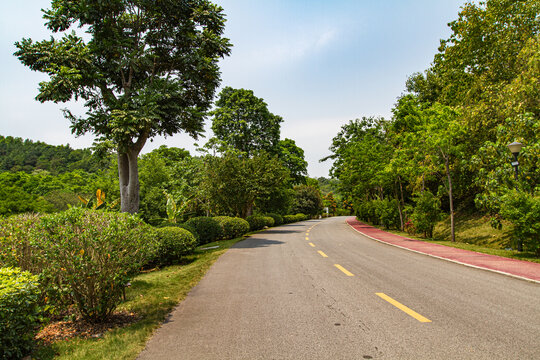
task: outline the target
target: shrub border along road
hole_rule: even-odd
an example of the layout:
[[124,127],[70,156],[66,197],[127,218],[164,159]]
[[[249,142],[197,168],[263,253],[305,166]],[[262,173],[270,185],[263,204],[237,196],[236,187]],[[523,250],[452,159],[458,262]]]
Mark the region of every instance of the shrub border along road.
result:
[[[142,317],[139,321],[125,327],[109,331],[99,338],[85,339],[78,338],[57,342],[33,354],[33,358],[44,359],[68,359],[72,360],[85,359],[110,359],[113,353],[115,359],[134,359],[144,348],[148,339],[174,307],[186,297],[189,292],[202,278],[214,262],[234,244],[244,239],[244,236],[230,240],[223,240],[199,246],[193,255],[186,256],[184,264],[170,266],[156,271],[138,275],[131,281],[132,285],[126,292],[126,301],[119,306],[117,310],[125,310],[133,312]],[[220,246],[216,248],[203,250],[215,246]]]

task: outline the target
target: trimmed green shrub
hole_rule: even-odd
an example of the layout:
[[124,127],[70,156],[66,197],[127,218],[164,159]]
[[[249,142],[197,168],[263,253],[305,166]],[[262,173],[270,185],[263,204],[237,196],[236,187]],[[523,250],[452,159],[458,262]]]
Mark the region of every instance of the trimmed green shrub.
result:
[[309,218],[309,216],[305,214],[301,213],[297,213],[297,214],[293,216],[295,216],[295,220],[296,222],[308,220]]
[[41,252],[44,260],[49,264],[48,271],[60,287],[69,286],[78,311],[84,319],[95,322],[101,321],[110,316],[120,301],[124,287],[132,275],[136,273],[146,264],[155,258],[157,243],[153,228],[145,224],[135,216],[124,213],[114,213],[73,208],[64,212],[44,216],[32,236],[33,243]]
[[157,228],[170,227],[174,227],[184,229],[190,232],[195,238],[197,242],[197,245],[199,242],[199,238],[195,228],[185,223],[173,223],[165,222],[167,223],[163,223]]
[[250,231],[250,226],[248,222],[244,219],[236,217],[223,216],[213,217],[219,222],[223,229],[223,239],[232,239],[241,236],[245,234]]
[[273,213],[269,213],[264,216],[266,216],[270,217],[274,219],[274,226],[278,226],[283,224],[284,223],[283,218],[280,214]]
[[38,286],[38,277],[26,271],[22,271],[17,268],[6,267],[0,269],[0,359],[21,359],[31,351],[33,343],[33,339],[37,331],[40,318],[40,310],[38,304],[40,293]]
[[185,222],[184,224],[194,229],[197,234],[198,240],[199,245],[206,244],[221,239],[223,234],[223,229],[219,222],[215,219],[211,217],[194,217]]
[[247,217],[247,219],[246,219],[250,225],[250,230],[253,231],[260,230],[264,228],[265,226],[269,227],[273,226],[274,222],[273,218],[259,215],[254,215]]
[[302,221],[310,219],[308,218],[310,217],[306,215],[301,213],[297,213],[299,214],[291,215],[284,215],[283,217],[284,223],[290,223]]
[[286,224],[290,223],[295,222],[295,215],[284,215],[283,218],[284,223]]
[[164,227],[156,230],[156,234],[158,241],[158,247],[156,259],[159,264],[164,265],[169,265],[177,262],[184,256],[193,253],[197,243],[195,236],[188,230],[178,227]]

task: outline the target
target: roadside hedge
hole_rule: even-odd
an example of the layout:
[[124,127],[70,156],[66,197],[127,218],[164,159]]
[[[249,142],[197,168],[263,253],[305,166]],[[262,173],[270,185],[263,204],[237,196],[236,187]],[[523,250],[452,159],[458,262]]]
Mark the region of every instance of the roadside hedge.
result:
[[215,218],[209,217],[194,217],[185,222],[184,224],[194,229],[197,234],[199,246],[205,244],[221,239],[223,235],[223,229],[219,222]]
[[40,316],[40,309],[38,305],[40,294],[37,276],[17,268],[8,267],[0,268],[0,359],[21,359],[32,350],[34,336],[37,332]]
[[109,317],[121,300],[124,287],[132,275],[136,274],[143,266],[155,258],[157,243],[154,229],[133,215],[73,208],[64,212],[44,216],[32,235],[33,244],[39,249],[44,261],[48,263],[47,272],[60,288],[69,287],[78,311],[84,319],[94,322],[102,321]]
[[273,218],[265,216],[257,215],[251,215],[253,216],[248,216],[246,219],[248,222],[250,226],[250,230],[253,231],[260,230],[264,228],[265,226],[270,227],[274,225],[274,221]]
[[284,223],[283,218],[280,214],[273,213],[269,213],[264,216],[270,217],[274,219],[274,226],[278,226],[283,224]]
[[184,256],[193,253],[197,243],[195,236],[188,230],[178,227],[164,227],[156,230],[156,233],[158,241],[158,246],[156,258],[156,262],[162,265],[169,265],[178,262]]
[[217,220],[223,229],[223,239],[232,239],[241,236],[245,234],[250,231],[250,226],[248,222],[244,219],[236,217],[222,216],[218,216],[213,219]]
[[297,213],[299,214],[291,215],[284,215],[283,217],[284,223],[290,223],[302,221],[310,219],[309,218],[309,216],[301,213]]

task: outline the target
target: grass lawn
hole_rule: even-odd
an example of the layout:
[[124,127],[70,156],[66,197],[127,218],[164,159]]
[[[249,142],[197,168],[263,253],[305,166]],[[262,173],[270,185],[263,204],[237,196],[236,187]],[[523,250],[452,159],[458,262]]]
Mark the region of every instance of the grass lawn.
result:
[[510,258],[540,263],[540,258],[536,257],[534,253],[526,252],[519,252],[515,250],[505,250],[513,247],[512,237],[512,225],[507,223],[503,223],[503,229],[500,230],[492,228],[487,217],[475,215],[464,215],[456,214],[455,221],[456,243],[450,242],[450,221],[449,217],[436,225],[434,230],[433,239],[426,239],[419,236],[409,235],[408,233],[397,230],[384,230],[395,234],[411,238],[457,248]]
[[[138,275],[131,281],[132,285],[126,292],[126,301],[121,304],[118,309],[133,312],[141,316],[141,320],[125,327],[107,332],[102,337],[95,339],[82,339],[78,338],[57,342],[49,347],[40,349],[33,357],[40,359],[68,359],[72,360],[83,359],[134,359],[144,348],[154,329],[156,329],[175,306],[186,297],[189,292],[201,279],[213,263],[231,246],[243,238],[217,242],[200,246],[195,253],[187,258],[184,264],[171,266],[159,270]],[[220,245],[215,249],[201,250],[201,248],[207,248]]]

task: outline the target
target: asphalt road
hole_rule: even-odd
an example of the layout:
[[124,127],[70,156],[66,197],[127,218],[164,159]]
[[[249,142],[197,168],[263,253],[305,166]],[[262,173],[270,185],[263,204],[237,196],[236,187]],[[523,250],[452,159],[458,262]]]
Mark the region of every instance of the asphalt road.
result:
[[475,359],[540,359],[540,285],[495,273],[468,267],[389,246],[366,238],[349,227],[343,217],[313,220],[270,229],[237,244],[221,257],[148,343],[139,359]]

